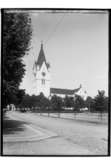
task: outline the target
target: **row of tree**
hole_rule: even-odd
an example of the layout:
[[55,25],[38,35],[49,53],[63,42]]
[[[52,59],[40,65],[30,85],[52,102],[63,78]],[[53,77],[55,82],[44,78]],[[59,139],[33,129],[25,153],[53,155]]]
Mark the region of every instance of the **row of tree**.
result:
[[49,99],[45,97],[42,93],[38,96],[32,95],[33,96],[27,95],[24,96],[22,102],[17,106],[21,107],[35,109],[47,110],[51,110],[51,109],[59,111],[63,110],[67,110],[70,109],[70,111],[82,111],[82,109],[86,109],[85,108],[92,112],[96,111],[101,112],[107,112],[108,110],[108,97],[105,96],[105,91],[98,91],[98,95],[93,98],[88,96],[86,100],[84,100],[81,96],[77,95],[74,97],[76,98],[65,96],[65,98],[61,98],[61,97],[55,95],[53,96]]

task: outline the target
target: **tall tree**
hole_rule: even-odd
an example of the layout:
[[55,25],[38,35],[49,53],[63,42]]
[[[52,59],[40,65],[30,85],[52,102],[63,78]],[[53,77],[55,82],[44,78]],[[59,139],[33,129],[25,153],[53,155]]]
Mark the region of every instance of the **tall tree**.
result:
[[74,110],[76,111],[80,111],[80,109],[84,107],[84,100],[81,96],[77,95],[75,96],[74,105]]
[[22,59],[23,57],[29,49],[29,47],[31,36],[31,21],[28,14],[27,13],[23,13],[17,12],[19,13],[10,12],[6,10],[4,10],[3,13],[3,95],[3,106],[5,106],[10,103],[14,103],[14,96],[16,99],[21,98],[19,97],[23,95],[24,90],[19,90],[19,86],[21,82],[25,72],[23,61]]
[[105,95],[105,91],[103,90],[99,91],[101,90],[98,90],[98,95],[94,98],[95,104],[95,110],[101,112],[105,111],[106,107],[106,102],[108,102],[106,99]]

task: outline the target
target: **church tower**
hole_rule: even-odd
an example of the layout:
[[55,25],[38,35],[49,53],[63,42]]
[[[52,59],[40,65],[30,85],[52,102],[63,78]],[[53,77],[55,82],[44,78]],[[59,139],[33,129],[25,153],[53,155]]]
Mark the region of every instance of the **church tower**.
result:
[[36,82],[35,83],[36,85],[35,86],[36,90],[35,88],[35,94],[38,95],[41,93],[45,94],[44,95],[44,96],[49,97],[50,95],[50,72],[49,70],[50,66],[47,62],[45,56],[43,48],[43,43],[41,43],[41,46],[39,54],[37,61],[36,60],[33,67],[33,71]]

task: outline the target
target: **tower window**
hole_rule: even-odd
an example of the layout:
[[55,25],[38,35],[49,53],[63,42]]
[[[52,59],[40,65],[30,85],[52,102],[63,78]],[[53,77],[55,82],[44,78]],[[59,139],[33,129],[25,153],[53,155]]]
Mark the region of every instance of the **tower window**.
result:
[[45,79],[40,80],[42,81],[42,85],[45,85]]

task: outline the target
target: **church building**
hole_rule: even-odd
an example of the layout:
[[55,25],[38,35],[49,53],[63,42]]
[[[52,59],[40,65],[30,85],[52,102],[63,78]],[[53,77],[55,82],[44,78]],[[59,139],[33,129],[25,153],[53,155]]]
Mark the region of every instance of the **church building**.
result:
[[81,84],[79,88],[75,89],[68,89],[56,88],[52,88],[51,85],[50,69],[50,65],[49,64],[46,60],[45,53],[44,55],[43,43],[41,43],[41,46],[38,58],[34,63],[33,67],[33,71],[35,79],[35,89],[36,87],[35,92],[36,90],[35,95],[40,95],[38,94],[43,93],[48,99],[51,96],[56,95],[61,97],[65,97],[66,95],[69,96],[74,97],[76,93],[80,91],[81,87]]

